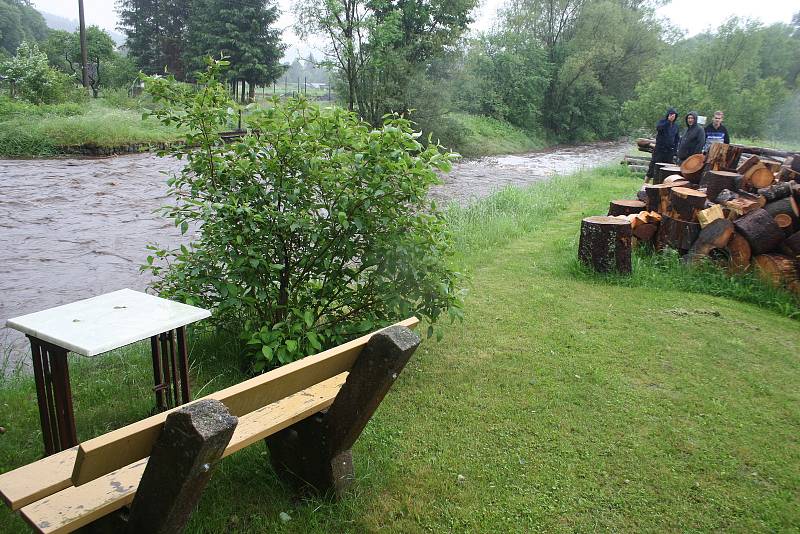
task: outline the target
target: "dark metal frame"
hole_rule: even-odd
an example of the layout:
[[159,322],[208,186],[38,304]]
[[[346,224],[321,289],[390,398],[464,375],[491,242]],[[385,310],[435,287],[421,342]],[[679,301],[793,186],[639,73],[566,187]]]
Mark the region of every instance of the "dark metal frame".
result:
[[[46,456],[51,455],[74,446],[78,444],[73,409],[73,398],[71,390],[67,357],[68,350],[30,335],[28,336],[31,346],[34,373],[41,426]],[[153,362],[156,404],[157,410],[161,411],[190,402],[190,385],[188,373],[188,354],[186,338],[186,327],[181,327],[151,337],[151,350]]]

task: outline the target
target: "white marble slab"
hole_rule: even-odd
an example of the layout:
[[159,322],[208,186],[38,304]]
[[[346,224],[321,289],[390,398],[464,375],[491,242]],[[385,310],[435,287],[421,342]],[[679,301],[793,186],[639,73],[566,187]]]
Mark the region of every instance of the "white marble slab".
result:
[[7,320],[6,326],[85,356],[93,356],[209,317],[211,313],[204,309],[172,301],[129,289],[123,289],[95,297]]

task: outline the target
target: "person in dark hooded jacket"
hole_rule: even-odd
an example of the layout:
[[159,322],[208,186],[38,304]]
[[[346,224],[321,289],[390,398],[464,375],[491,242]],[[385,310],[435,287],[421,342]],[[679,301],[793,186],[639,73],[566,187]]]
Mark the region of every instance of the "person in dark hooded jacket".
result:
[[678,127],[676,123],[677,115],[677,111],[673,108],[669,108],[666,113],[666,117],[658,121],[656,128],[657,131],[654,150],[646,176],[650,178],[654,177],[655,163],[672,163],[677,149],[679,140]]
[[697,113],[692,111],[688,113],[685,119],[687,130],[681,138],[677,153],[678,161],[679,164],[685,160],[691,155],[701,153],[705,144],[705,131],[697,122]]

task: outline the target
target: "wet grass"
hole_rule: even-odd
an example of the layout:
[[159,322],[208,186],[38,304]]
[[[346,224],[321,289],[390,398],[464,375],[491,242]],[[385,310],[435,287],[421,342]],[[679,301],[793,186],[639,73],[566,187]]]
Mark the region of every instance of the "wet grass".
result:
[[[580,218],[605,211],[610,198],[629,196],[640,182],[617,168],[539,182],[526,190],[506,190],[469,208],[449,212],[461,251],[457,260],[471,275],[465,322],[445,327],[445,342],[424,341],[354,448],[357,480],[343,501],[294,497],[272,474],[264,446],[255,445],[221,462],[189,526],[188,532],[572,532],[576,531],[671,532],[791,532],[800,522],[800,328],[761,295],[754,299],[730,289],[739,283],[640,254],[632,278],[595,276],[578,268],[574,259]],[[79,430],[84,438],[147,415],[151,402],[146,347],[73,367]],[[0,437],[0,469],[6,470],[36,458],[41,451],[32,382],[19,379],[0,390],[0,401],[9,431]],[[239,379],[234,346],[192,334],[194,391],[218,389]],[[0,531],[25,530],[5,509],[0,514]]]
[[[457,141],[451,144],[450,148],[467,157],[476,157],[501,154],[509,154],[529,152],[546,148],[549,144],[542,138],[505,122],[493,118],[461,113],[451,113],[448,117],[452,120],[456,128],[461,131]],[[438,132],[433,132],[435,137]]]
[[117,147],[133,144],[170,142],[178,139],[178,133],[174,128],[161,125],[157,120],[150,118],[142,120],[142,109],[120,106],[117,100],[106,101],[102,99],[93,99],[81,104],[65,104],[57,106],[30,106],[0,114],[0,157],[31,157],[52,156],[62,153],[65,147],[89,146],[94,147]]

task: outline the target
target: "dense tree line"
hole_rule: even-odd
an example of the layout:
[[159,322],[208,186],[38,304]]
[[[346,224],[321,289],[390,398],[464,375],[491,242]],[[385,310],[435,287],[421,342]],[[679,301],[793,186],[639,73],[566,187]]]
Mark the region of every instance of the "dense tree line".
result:
[[[117,8],[123,29],[127,37],[126,47],[138,67],[150,74],[170,73],[180,80],[192,80],[197,72],[205,68],[204,57],[225,55],[232,64],[228,73],[232,82],[242,82],[241,96],[253,98],[256,86],[272,83],[284,71],[279,63],[285,47],[280,40],[280,32],[272,27],[279,15],[274,2],[262,0],[117,0]],[[247,85],[250,91],[245,95]]]
[[43,17],[31,4],[29,0],[0,0],[0,55],[14,55],[22,41],[35,42],[43,40],[47,37],[48,29]]

